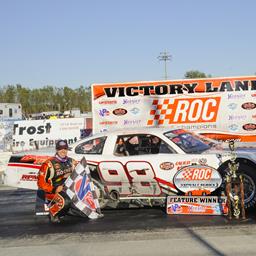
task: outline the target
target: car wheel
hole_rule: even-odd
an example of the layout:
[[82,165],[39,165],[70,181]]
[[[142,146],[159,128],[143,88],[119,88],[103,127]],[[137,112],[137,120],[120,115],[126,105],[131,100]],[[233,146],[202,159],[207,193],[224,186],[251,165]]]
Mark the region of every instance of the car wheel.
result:
[[[255,208],[256,206],[256,170],[253,169],[253,168],[242,163],[239,163],[238,173],[236,174],[240,175],[241,174],[243,178],[244,188],[244,196],[245,208]],[[224,178],[228,170],[228,168],[226,168],[222,173],[223,178]],[[223,182],[222,187],[222,191],[225,191],[225,185]]]
[[104,190],[104,186],[98,181],[94,179],[92,179],[93,182],[95,187],[95,191],[99,201],[100,207],[101,209],[107,206],[107,205],[109,201],[110,200],[106,199]]

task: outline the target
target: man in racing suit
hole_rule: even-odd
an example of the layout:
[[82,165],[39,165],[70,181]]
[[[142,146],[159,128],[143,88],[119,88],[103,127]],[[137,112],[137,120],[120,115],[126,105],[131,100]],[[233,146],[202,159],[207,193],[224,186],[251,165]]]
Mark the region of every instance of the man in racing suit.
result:
[[64,216],[70,207],[71,201],[63,190],[63,186],[65,181],[73,171],[77,163],[75,160],[67,156],[68,148],[68,143],[64,140],[59,140],[56,144],[56,152],[55,156],[45,161],[42,165],[39,171],[38,178],[38,187],[45,192],[45,196],[50,202],[49,211],[50,221],[54,223],[59,223],[60,221],[59,217]]

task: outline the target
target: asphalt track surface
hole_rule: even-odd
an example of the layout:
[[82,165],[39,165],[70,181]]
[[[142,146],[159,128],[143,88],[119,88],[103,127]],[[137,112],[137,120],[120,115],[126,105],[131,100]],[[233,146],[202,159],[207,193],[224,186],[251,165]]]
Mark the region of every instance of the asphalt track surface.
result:
[[49,223],[47,216],[35,216],[35,192],[28,190],[17,189],[13,190],[3,190],[0,185],[0,256],[52,256],[88,256],[96,256],[100,255],[109,256],[132,256],[136,255],[145,256],[154,256],[159,255],[163,256],[178,255],[203,256],[208,255],[227,256],[256,255],[256,218],[253,213],[249,213],[246,221],[228,221],[226,217],[220,216],[171,216],[166,214],[164,209],[158,208],[125,209],[103,210],[104,218],[96,220],[90,220],[86,218],[68,216],[61,224],[54,224]]
[[247,212],[247,220],[242,222],[237,220],[229,221],[225,216],[199,216],[169,215],[165,214],[165,209],[157,207],[153,208],[127,209],[109,209],[103,210],[104,217],[96,220],[90,220],[86,218],[67,216],[61,224],[55,224],[49,223],[47,216],[35,216],[35,192],[29,190],[17,189],[15,190],[0,190],[0,239],[5,238],[11,238],[28,237],[38,235],[61,234],[68,233],[72,234],[81,233],[85,234],[94,233],[109,233],[122,232],[145,231],[150,231],[165,230],[175,228],[205,227],[207,228],[224,227],[228,227],[236,225],[252,225],[256,224],[256,219],[253,214]]

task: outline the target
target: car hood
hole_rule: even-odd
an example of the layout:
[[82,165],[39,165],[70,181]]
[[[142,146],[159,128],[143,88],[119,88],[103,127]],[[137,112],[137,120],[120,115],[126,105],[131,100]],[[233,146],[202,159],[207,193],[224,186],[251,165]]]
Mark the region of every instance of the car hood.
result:
[[[249,159],[256,163],[256,143],[236,143],[235,146],[235,152],[237,156],[237,157],[241,157]],[[228,153],[231,157],[231,152],[228,146],[228,144],[222,144],[221,146],[217,147],[213,147],[210,149],[204,152],[205,153],[211,153],[223,155],[228,155]]]

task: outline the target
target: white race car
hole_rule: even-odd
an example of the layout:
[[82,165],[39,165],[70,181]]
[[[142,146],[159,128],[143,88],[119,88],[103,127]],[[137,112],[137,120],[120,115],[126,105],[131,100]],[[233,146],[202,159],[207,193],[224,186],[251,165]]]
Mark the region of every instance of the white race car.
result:
[[[92,177],[96,186],[100,201],[102,207],[108,206],[115,207],[123,203],[143,205],[148,205],[165,204],[166,195],[182,194],[181,190],[176,187],[175,180],[175,175],[183,168],[187,166],[207,166],[216,170],[224,177],[228,169],[228,163],[231,157],[229,150],[216,143],[203,137],[181,129],[174,130],[158,128],[154,128],[144,129],[131,129],[102,133],[83,139],[72,146],[69,156],[79,160],[83,157],[85,157],[90,168]],[[37,189],[37,173],[40,166],[47,156],[23,155],[23,156],[11,156],[5,176],[5,183],[12,186],[33,189]],[[256,206],[256,155],[252,148],[248,151],[237,149],[237,162],[239,162],[239,173],[243,173],[245,188],[245,203],[246,207],[252,207]],[[223,185],[219,184],[219,192],[224,190]]]

